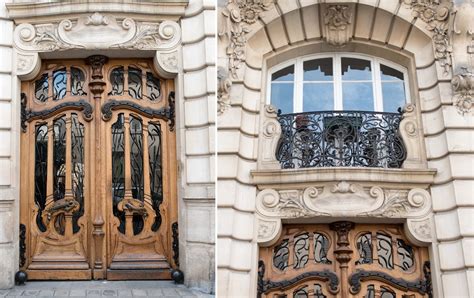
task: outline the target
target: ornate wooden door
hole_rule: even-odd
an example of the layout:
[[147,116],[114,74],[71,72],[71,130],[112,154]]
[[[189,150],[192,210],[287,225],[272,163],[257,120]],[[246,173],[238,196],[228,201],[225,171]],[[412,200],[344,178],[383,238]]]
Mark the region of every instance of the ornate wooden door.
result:
[[22,83],[21,181],[20,267],[28,272],[29,279],[170,279],[170,269],[177,266],[176,156],[175,150],[173,81],[159,78],[153,71],[149,60],[109,60],[103,56],[91,56],[85,60],[47,61],[43,66],[39,76],[31,81]]
[[298,298],[308,297],[323,298],[337,297],[398,298],[432,297],[429,259],[427,248],[412,246],[404,236],[400,225],[355,225],[350,222],[338,222],[328,225],[284,225],[282,235],[275,245],[260,249],[258,296],[281,298],[291,297]]

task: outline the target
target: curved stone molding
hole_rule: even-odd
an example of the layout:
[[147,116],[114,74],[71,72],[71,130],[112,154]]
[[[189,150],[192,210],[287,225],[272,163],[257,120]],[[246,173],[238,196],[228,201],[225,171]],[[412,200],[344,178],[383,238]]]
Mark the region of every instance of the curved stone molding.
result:
[[406,235],[413,244],[420,245],[426,245],[432,243],[433,239],[432,217],[433,216],[429,215],[422,218],[409,218],[405,224],[405,229]]
[[353,5],[332,4],[325,6],[324,18],[324,22],[325,26],[323,28],[325,33],[324,35],[326,42],[334,46],[342,47],[346,45],[351,39],[353,31],[352,18],[354,7]]
[[435,57],[440,65],[443,68],[445,76],[449,74],[452,68],[452,47],[450,37],[450,23],[449,23],[453,5],[451,0],[446,0],[428,1],[422,0],[401,0],[413,10],[413,16],[421,19],[427,24],[426,29],[432,32],[433,36],[432,38],[435,55]]
[[403,109],[403,113],[402,120],[400,123],[400,129],[399,131],[406,149],[406,158],[402,166],[404,168],[422,168],[426,167],[423,158],[423,147],[420,128],[418,124],[416,113],[416,109],[415,105],[411,104],[407,104]]
[[263,246],[269,246],[274,244],[280,236],[282,228],[281,220],[277,218],[268,218],[257,215],[256,223],[257,222],[256,228],[257,234],[257,242]]
[[280,164],[276,157],[276,152],[280,138],[281,134],[281,125],[277,119],[277,115],[278,111],[274,106],[270,105],[266,105],[264,109],[263,121],[263,125],[261,126],[260,137],[259,141],[261,150],[259,150],[258,167],[260,169],[280,169]]
[[20,51],[16,51],[16,73],[18,77],[22,80],[30,80],[36,77],[39,73],[41,66],[41,59],[37,53],[25,53]]
[[91,15],[83,15],[76,18],[65,19],[58,23],[34,24],[24,23],[17,26],[14,33],[14,41],[17,48],[27,52],[42,52],[57,51],[71,49],[108,49],[115,48],[126,49],[155,50],[170,49],[176,46],[180,40],[180,27],[176,22],[170,21],[164,21],[160,23],[138,22],[130,18],[118,19],[109,14],[101,14],[97,12]]
[[465,68],[463,74],[459,74],[453,77],[451,81],[452,88],[454,93],[453,101],[453,105],[457,107],[458,112],[462,115],[471,111],[474,99],[474,74]]
[[165,52],[157,51],[154,60],[154,65],[159,75],[165,78],[171,78],[176,76],[178,72],[179,66],[178,50],[173,50],[175,51]]

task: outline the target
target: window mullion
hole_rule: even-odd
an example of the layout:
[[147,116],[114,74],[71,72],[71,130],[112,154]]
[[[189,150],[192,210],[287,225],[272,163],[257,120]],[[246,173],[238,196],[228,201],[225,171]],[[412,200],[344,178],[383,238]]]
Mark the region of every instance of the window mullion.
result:
[[334,110],[343,110],[342,89],[342,82],[341,63],[341,59],[339,55],[335,55],[333,59],[333,63],[334,85]]
[[374,110],[379,112],[384,110],[383,109],[383,98],[381,77],[380,66],[379,61],[378,61],[374,59],[373,62],[374,68],[373,66],[374,72],[374,76],[373,74],[374,82],[374,95],[375,103]]
[[294,112],[298,112],[298,113],[303,111],[303,65],[302,60],[301,58],[296,60],[295,65],[295,73],[294,94],[294,103],[293,101]]

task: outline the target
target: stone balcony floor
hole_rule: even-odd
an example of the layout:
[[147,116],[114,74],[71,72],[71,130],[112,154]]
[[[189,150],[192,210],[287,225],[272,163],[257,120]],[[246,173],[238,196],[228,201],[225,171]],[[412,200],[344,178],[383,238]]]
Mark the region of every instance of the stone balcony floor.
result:
[[213,297],[215,296],[203,293],[198,290],[188,288],[182,285],[177,285],[172,281],[30,281],[22,286],[17,286],[8,290],[0,290],[0,297],[23,297],[27,296],[34,297],[204,297]]

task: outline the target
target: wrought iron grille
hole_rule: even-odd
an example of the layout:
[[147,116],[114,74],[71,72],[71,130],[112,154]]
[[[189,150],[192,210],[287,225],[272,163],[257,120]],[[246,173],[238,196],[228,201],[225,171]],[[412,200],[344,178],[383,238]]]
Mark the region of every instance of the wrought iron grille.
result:
[[406,150],[399,133],[399,126],[402,117],[402,113],[392,113],[357,111],[321,111],[319,112],[311,112],[288,114],[279,114],[278,119],[281,125],[282,133],[276,152],[276,157],[280,162],[282,168],[336,167],[367,167],[390,168],[400,168],[406,157]]

